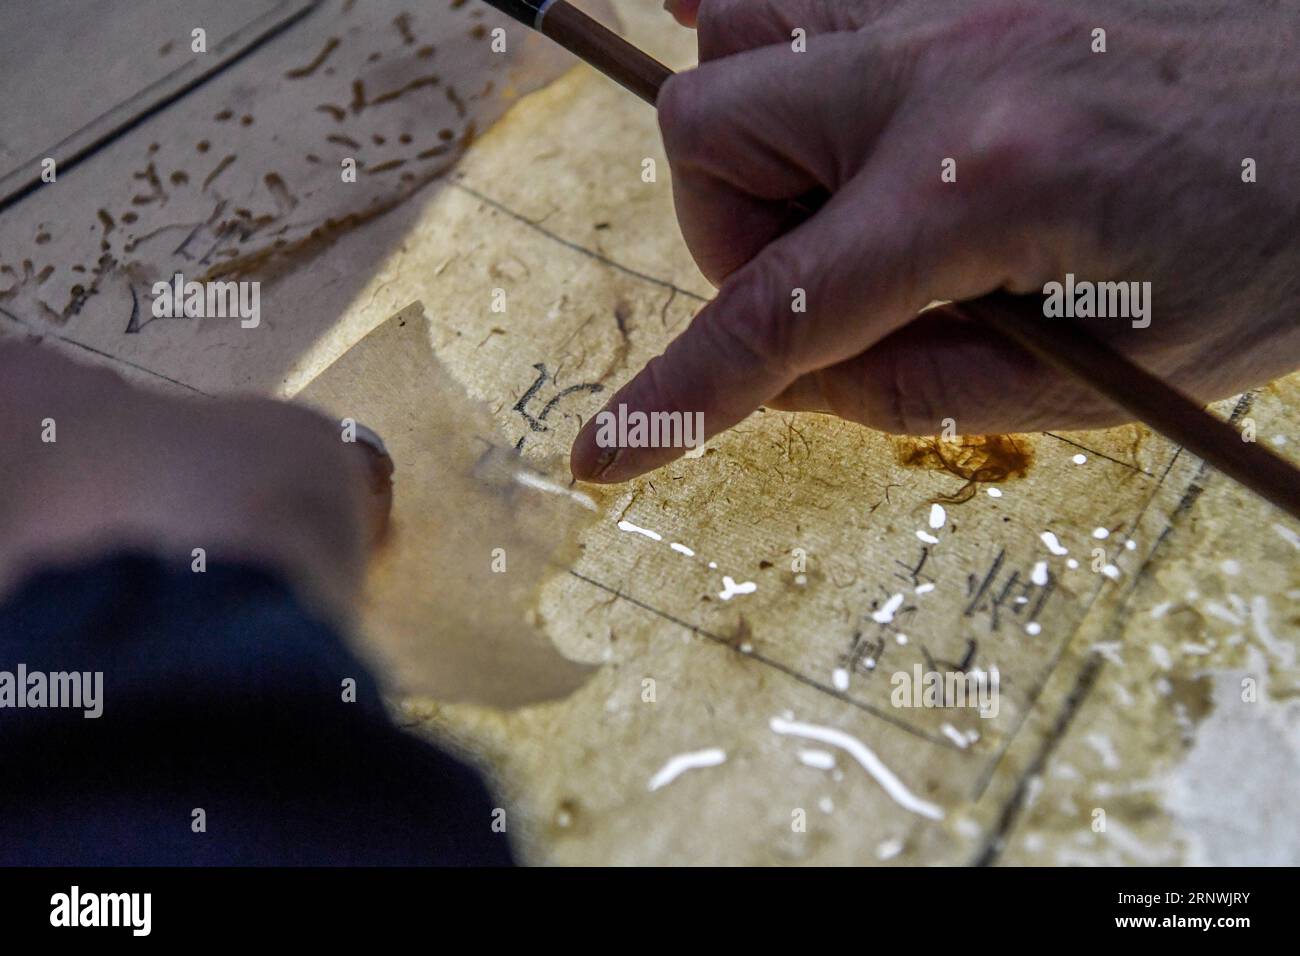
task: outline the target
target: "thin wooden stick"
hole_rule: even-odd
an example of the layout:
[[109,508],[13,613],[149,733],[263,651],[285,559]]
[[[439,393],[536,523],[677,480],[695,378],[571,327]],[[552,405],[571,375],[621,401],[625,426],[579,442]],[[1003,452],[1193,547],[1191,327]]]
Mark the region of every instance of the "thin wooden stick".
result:
[[[1041,297],[998,293],[958,305],[1037,357],[1073,375],[1157,431],[1296,518],[1300,518],[1300,470],[1256,442],[1248,442],[1229,424],[1215,417],[1191,399],[1068,321],[1044,317]],[[486,0],[495,7],[548,36],[653,106],[664,83],[673,72],[564,0]],[[819,202],[806,197],[791,204],[802,217],[811,214]]]
[[486,0],[493,6],[517,20],[549,37],[581,59],[653,106],[663,83],[673,75],[671,70],[592,18],[564,0]]
[[1195,401],[1087,333],[1070,320],[1044,317],[1041,296],[1018,296],[1003,292],[960,304],[961,309],[989,325],[1039,359],[1072,374],[1168,438],[1295,517],[1300,517],[1300,470],[1256,442],[1249,442],[1231,425],[1207,412]]

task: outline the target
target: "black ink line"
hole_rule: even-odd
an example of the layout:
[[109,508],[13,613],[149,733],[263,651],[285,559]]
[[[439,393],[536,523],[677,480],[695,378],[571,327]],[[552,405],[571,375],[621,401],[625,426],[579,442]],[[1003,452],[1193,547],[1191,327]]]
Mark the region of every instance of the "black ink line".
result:
[[959,753],[967,753],[946,738],[933,736],[873,706],[851,698],[829,686],[815,681],[789,666],[754,651],[742,653],[728,639],[705,630],[570,568],[568,573],[578,579],[646,611],[725,647],[746,659],[753,660],[776,670],[804,685],[822,692],[884,721],[916,737]]
[[[1106,625],[1107,632],[1113,629],[1118,621],[1126,620],[1128,603],[1160,556],[1176,524],[1189,512],[1204,490],[1202,481],[1213,469],[1202,460],[1199,467],[1189,480],[1183,493],[1148,555],[1136,572]],[[1034,708],[1044,688],[1070,645],[1087,619],[1106,582],[1103,576],[1075,627],[1059,644],[1042,677],[1028,696],[1027,704],[1015,726],[1002,742],[998,751],[989,761],[972,795],[973,802],[981,799],[999,765]],[[1127,531],[1130,538],[1154,502],[1184,449],[1178,445],[1151,493]],[[1255,396],[1255,392],[1246,392],[1238,401],[1229,420],[1235,424],[1251,410]],[[1084,665],[1068,704],[1072,701],[1075,691],[1082,689],[1084,696],[1089,691],[1097,668]],[[1023,798],[1023,777],[1008,804],[1008,809],[1015,811],[1011,804],[1019,797]],[[1005,823],[1009,827],[1014,819],[1014,814]],[[1063,734],[1066,727],[1057,723]],[[1054,741],[1049,740],[1044,744],[1054,746]]]
[[1092,448],[1051,432],[1043,432],[1042,434],[1087,452],[1095,456],[1119,465],[1150,478],[1156,477],[1151,473],[1131,463],[1120,460]]
[[699,302],[710,301],[704,297],[676,286],[670,282],[631,268],[542,227],[536,222],[518,213],[501,203],[459,181],[452,180],[449,185],[474,197],[485,204],[503,213],[554,241],[572,250],[631,276],[675,292]]
[[50,337],[64,343],[81,349],[114,362],[148,374],[168,383],[201,395],[209,394],[195,387],[138,364],[95,348],[48,329],[37,331],[17,316],[5,309],[0,308],[0,313],[38,338]]
[[[280,4],[218,41],[212,48],[212,54],[220,54],[223,47],[239,43],[243,36],[253,34],[246,45],[238,46],[233,53],[204,70],[192,59],[119,104],[98,115],[84,126],[47,149],[47,155],[56,159],[58,176],[63,176],[206,83],[216,78],[302,19],[316,8],[318,0],[307,0],[302,7],[282,20],[284,8],[293,9],[293,0],[283,0]],[[139,112],[114,125],[110,119],[108,129],[89,143],[60,158],[57,153],[95,125],[116,112],[129,109],[135,102],[146,101],[156,88],[168,86],[186,73],[196,73],[195,75]],[[48,184],[35,173],[26,182],[0,197],[0,212],[4,212]],[[38,155],[16,166],[0,179],[0,190],[7,189],[6,182],[21,175],[25,168],[38,166],[44,157]]]

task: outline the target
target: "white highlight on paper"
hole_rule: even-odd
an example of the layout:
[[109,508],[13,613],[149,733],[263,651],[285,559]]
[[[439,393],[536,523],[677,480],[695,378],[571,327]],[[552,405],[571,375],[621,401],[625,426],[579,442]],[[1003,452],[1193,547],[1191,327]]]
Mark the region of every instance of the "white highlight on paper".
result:
[[650,780],[648,785],[649,791],[654,791],[672,782],[683,773],[689,770],[716,766],[725,762],[727,753],[717,747],[678,755],[670,759]]
[[662,535],[649,529],[642,528],[626,520],[622,520],[618,522],[618,528],[623,531],[642,535],[654,541],[663,541]]
[[967,749],[969,742],[965,735],[955,728],[952,724],[946,722],[941,725],[940,730],[961,749]]
[[596,511],[597,507],[596,502],[586,494],[525,470],[519,470],[514,473],[514,480],[519,484],[538,490],[567,497],[589,510]]
[[833,769],[836,764],[835,757],[831,752],[819,749],[803,749],[798,752],[798,758],[802,764],[816,769],[827,770]]
[[1272,526],[1276,533],[1295,548],[1300,551],[1300,535],[1290,528],[1279,523],[1274,523]]
[[900,592],[890,597],[882,608],[872,613],[872,617],[875,622],[883,624],[891,623],[894,619],[894,615],[903,603],[904,597]]
[[749,582],[737,583],[734,579],[729,576],[723,576],[723,582],[724,590],[718,594],[721,600],[727,601],[736,596],[753,593],[757,590],[757,584],[753,582]]
[[1040,539],[1052,554],[1059,556],[1068,554],[1068,550],[1061,545],[1056,535],[1050,531],[1045,531],[1040,534]]
[[876,849],[876,855],[878,859],[883,861],[892,859],[900,854],[904,847],[903,840],[896,838],[892,838],[881,842]]
[[772,717],[769,724],[772,731],[779,734],[796,736],[819,741],[845,750],[868,772],[893,800],[905,809],[930,819],[941,820],[945,814],[941,807],[917,797],[893,774],[864,743],[838,729]]

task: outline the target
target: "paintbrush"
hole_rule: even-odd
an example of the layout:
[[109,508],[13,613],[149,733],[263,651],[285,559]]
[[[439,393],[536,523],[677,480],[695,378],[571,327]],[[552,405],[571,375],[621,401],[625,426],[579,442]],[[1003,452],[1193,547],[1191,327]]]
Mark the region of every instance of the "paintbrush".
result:
[[565,0],[485,0],[504,13],[547,36],[584,61],[652,105],[656,103],[660,87],[672,75],[672,71]]
[[[1068,319],[1044,317],[1043,296],[998,293],[960,304],[963,309],[1043,361],[1072,374],[1158,432],[1295,517],[1300,519],[1300,470],[1256,442],[1247,440],[1231,425],[1213,416],[1195,401],[1092,336]],[[549,37],[653,106],[660,89],[673,72],[564,0],[487,0],[492,6]],[[825,193],[792,200],[792,221],[807,217],[820,205]]]

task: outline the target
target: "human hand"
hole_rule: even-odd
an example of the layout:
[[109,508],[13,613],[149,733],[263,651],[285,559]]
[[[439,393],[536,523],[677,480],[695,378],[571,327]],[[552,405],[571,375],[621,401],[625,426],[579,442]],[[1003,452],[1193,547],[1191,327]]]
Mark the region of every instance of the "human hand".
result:
[[[997,289],[1031,293],[1072,273],[1081,280],[1150,282],[1151,326],[1137,329],[1125,318],[1083,320],[1088,331],[1202,401],[1223,397],[1294,370],[1300,362],[1300,139],[1300,66],[1294,55],[1300,18],[1294,0],[1273,7],[1151,6],[1104,0],[1082,8],[1053,0],[986,0],[952,10],[913,0],[675,0],[678,19],[699,24],[702,66],[668,81],[658,104],[682,231],[699,267],[721,290],[681,336],[610,400],[609,409],[702,412],[709,437],[733,426],[759,406],[828,412],[894,433],[936,433],[946,417],[970,434],[1107,426],[1128,420],[1121,410],[947,305],[921,312],[931,302],[973,299]],[[594,418],[576,440],[571,464],[577,478],[623,481],[677,457],[681,448],[601,449]],[[821,211],[788,233],[788,201],[819,187],[833,194]],[[807,53],[792,51],[791,29],[807,30]],[[1107,30],[1107,52],[1093,52],[1096,28]],[[954,160],[955,183],[941,178],[946,158]],[[1246,159],[1253,159],[1258,181],[1244,181]],[[807,312],[791,307],[801,293]]]
[[139,546],[185,566],[192,566],[194,548],[203,548],[206,562],[248,561],[270,565],[288,576],[306,596],[333,614],[345,616],[362,578],[371,545],[382,536],[391,500],[392,460],[363,442],[344,443],[340,426],[304,408],[263,398],[184,399],[132,387],[111,370],[74,363],[49,349],[26,343],[0,342],[0,593],[42,564],[81,561],[101,552]]

